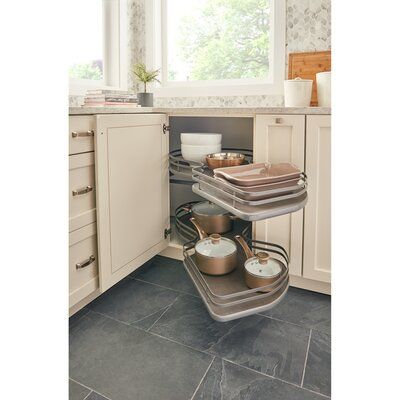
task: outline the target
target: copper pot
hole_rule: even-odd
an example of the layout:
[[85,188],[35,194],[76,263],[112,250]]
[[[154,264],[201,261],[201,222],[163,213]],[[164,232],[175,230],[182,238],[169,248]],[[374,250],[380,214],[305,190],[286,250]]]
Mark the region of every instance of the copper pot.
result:
[[200,240],[195,244],[195,255],[198,267],[201,272],[211,275],[224,275],[233,271],[237,265],[237,247],[234,241],[217,234],[211,234],[209,237],[202,227],[193,216],[190,220],[194,225],[198,231]]
[[235,238],[242,247],[247,258],[244,265],[245,269],[245,279],[246,285],[250,288],[257,288],[269,285],[273,287],[261,289],[260,292],[269,292],[275,288],[273,285],[280,277],[284,269],[283,263],[280,261],[271,257],[267,252],[258,252],[255,256],[242,236],[236,234]]
[[190,210],[192,215],[195,219],[201,226],[204,231],[208,234],[216,233],[220,234],[228,232],[233,229],[233,220],[237,218],[229,213],[229,212],[217,205],[207,201],[194,204],[190,208],[186,208],[186,210]]
[[207,166],[211,169],[226,167],[236,166],[241,165],[245,162],[245,155],[238,153],[215,153],[206,155],[206,160]]

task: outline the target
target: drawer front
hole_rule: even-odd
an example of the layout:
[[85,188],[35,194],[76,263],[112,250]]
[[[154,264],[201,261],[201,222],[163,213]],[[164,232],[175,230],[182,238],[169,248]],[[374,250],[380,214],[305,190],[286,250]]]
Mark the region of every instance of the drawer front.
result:
[[92,116],[69,116],[69,155],[93,151],[94,149],[94,140],[95,118]]
[[95,179],[94,154],[93,152],[91,153],[87,153],[69,156],[69,232],[73,231],[95,221],[96,221]]
[[69,252],[69,306],[72,306],[93,292],[99,287],[98,280],[97,242],[96,228],[96,224],[93,223],[71,233],[69,239],[70,243]]

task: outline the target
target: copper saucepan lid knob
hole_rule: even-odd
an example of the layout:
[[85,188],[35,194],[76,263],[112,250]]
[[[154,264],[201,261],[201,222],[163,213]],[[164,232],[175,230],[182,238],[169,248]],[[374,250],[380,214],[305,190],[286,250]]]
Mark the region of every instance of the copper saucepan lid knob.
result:
[[270,257],[270,255],[268,253],[264,252],[258,252],[256,256],[260,264],[267,264],[268,260]]
[[212,234],[209,236],[211,240],[211,243],[215,245],[220,243],[221,239],[221,235],[217,234]]

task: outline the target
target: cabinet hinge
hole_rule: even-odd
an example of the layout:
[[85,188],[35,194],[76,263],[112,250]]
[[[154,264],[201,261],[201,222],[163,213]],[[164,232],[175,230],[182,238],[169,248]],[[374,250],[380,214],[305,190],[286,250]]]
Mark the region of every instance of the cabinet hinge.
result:
[[171,128],[169,125],[163,124],[163,133],[166,134],[166,132],[169,132]]
[[164,238],[166,239],[168,236],[169,234],[170,236],[172,231],[171,228],[167,228],[169,229],[165,229],[164,232]]

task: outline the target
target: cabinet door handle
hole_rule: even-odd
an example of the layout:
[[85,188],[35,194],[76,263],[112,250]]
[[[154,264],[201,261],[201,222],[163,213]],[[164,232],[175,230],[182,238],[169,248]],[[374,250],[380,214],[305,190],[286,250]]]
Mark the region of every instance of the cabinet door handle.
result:
[[72,192],[72,196],[82,195],[88,193],[92,191],[94,189],[90,186],[86,186],[85,188],[73,190]]
[[80,132],[72,131],[71,136],[72,134],[72,138],[87,137],[94,136],[94,131],[92,130],[88,130],[90,131]]
[[278,124],[282,124],[283,123],[283,119],[281,118],[275,118],[275,123]]
[[91,255],[88,259],[80,263],[77,263],[76,265],[76,269],[82,269],[88,266],[94,262],[95,260],[95,256],[93,255]]

